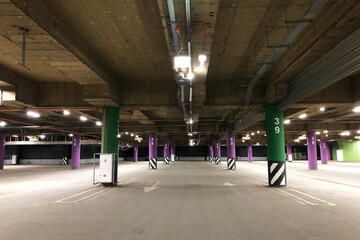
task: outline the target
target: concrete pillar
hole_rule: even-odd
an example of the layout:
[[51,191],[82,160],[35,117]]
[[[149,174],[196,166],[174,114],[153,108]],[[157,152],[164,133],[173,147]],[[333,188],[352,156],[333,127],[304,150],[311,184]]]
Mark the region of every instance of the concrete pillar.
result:
[[149,169],[154,170],[152,169],[157,169],[157,142],[156,133],[154,132],[150,132],[149,135]]
[[209,144],[209,153],[208,157],[209,159],[207,160],[212,161],[214,157],[214,151],[212,143],[210,146]]
[[0,169],[1,171],[4,167],[4,163],[5,149],[5,135],[0,135]]
[[307,131],[307,145],[308,163],[309,169],[314,170],[318,169],[317,168],[317,157],[316,140],[316,136],[314,131]]
[[326,151],[327,159],[328,161],[332,160],[331,145],[331,143],[327,143],[326,146]]
[[72,151],[71,164],[71,168],[72,170],[79,169],[80,167],[80,159],[81,143],[81,139],[79,134],[74,134],[72,140]]
[[163,154],[164,158],[164,164],[169,164],[170,159],[169,154],[169,140],[165,140],[164,145],[164,149],[162,150],[164,150]]
[[171,144],[171,161],[174,162],[175,162],[175,144]]
[[248,161],[248,162],[252,162],[253,160],[253,159],[252,144],[248,144],[247,147]]
[[220,143],[221,142],[217,141],[215,143],[215,165],[217,165],[221,164],[221,148]]
[[135,162],[139,161],[138,160],[138,145],[135,145],[134,147],[134,151],[133,155],[134,153],[133,160]]
[[231,132],[227,132],[227,169],[230,170],[235,170],[236,168],[236,159],[235,142],[235,137],[233,133]]
[[105,107],[103,111],[102,118],[102,130],[101,149],[101,153],[108,153],[115,154],[115,158],[114,161],[116,161],[115,166],[116,166],[113,173],[114,175],[114,182],[117,182],[118,159],[118,155],[119,145],[117,135],[118,135],[119,119],[119,108],[113,107]]
[[267,139],[267,149],[268,171],[268,182],[269,186],[274,187],[286,186],[286,174],[285,151],[284,147],[285,143],[284,136],[283,113],[282,111],[277,111],[274,104],[265,106],[266,135]]
[[292,153],[291,144],[286,144],[287,154],[287,160],[290,162],[292,162]]
[[326,141],[324,139],[320,139],[320,151],[321,163],[323,164],[327,164],[327,158],[326,147],[327,149]]

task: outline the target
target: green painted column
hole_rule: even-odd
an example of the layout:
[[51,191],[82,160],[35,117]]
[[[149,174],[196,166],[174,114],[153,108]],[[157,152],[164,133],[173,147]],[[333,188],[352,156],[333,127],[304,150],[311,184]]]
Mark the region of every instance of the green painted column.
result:
[[267,149],[268,171],[268,178],[269,186],[273,186],[275,187],[282,186],[286,186],[286,176],[285,153],[285,149],[284,147],[285,143],[284,136],[283,111],[277,111],[275,105],[266,105],[265,108],[266,134],[267,138]]
[[[102,128],[101,149],[101,153],[115,153],[116,155],[116,166],[117,166],[118,155],[118,141],[117,134],[118,136],[119,118],[119,108],[113,107],[105,107],[103,111],[102,120]],[[114,175],[115,173],[115,182],[117,182],[117,167],[115,169]]]

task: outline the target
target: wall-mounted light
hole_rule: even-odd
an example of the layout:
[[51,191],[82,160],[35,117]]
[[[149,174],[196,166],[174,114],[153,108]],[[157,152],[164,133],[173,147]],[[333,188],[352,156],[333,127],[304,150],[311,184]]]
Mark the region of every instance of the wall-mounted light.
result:
[[80,116],[80,120],[83,121],[87,121],[88,120],[87,117],[83,116]]
[[31,117],[38,118],[40,117],[40,114],[36,112],[31,111],[27,111],[27,113],[26,114]]

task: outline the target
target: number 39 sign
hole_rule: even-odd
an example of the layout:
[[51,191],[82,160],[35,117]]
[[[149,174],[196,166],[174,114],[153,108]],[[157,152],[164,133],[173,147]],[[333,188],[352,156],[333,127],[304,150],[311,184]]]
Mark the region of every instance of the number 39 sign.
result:
[[280,133],[280,126],[279,128],[280,123],[280,119],[279,118],[275,118],[275,132],[276,134]]

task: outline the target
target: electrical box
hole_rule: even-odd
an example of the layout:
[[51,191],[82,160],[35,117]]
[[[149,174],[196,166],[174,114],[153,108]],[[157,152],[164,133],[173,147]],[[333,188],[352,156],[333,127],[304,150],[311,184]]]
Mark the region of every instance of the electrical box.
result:
[[114,155],[112,154],[100,154],[99,169],[100,179],[100,183],[113,183],[114,165]]

